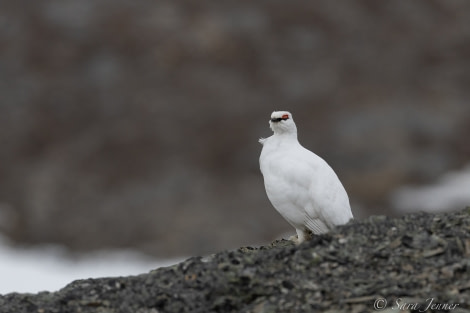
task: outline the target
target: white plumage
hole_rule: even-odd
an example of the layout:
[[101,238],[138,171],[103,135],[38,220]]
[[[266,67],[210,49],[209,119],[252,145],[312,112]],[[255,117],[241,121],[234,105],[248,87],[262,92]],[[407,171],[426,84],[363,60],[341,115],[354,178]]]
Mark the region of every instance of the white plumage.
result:
[[337,225],[345,224],[353,218],[347,193],[334,171],[323,159],[299,144],[297,137],[297,129],[290,112],[284,111],[274,111],[271,116],[269,123],[274,133],[271,137],[259,140],[263,146],[260,157],[260,168],[263,175],[267,195],[275,209],[296,229],[297,237],[296,242],[300,243],[310,238],[311,234],[319,234],[327,232]]

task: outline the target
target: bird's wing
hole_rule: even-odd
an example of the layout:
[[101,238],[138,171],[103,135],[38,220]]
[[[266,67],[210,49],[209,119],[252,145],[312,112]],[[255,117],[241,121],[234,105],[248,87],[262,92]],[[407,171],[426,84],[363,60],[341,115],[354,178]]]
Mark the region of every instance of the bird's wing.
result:
[[333,169],[321,158],[315,155],[308,150],[304,151],[304,157],[309,160],[305,162],[309,164],[314,168],[314,172],[308,171],[310,178],[309,195],[308,200],[304,207],[310,219],[307,225],[314,232],[313,225],[321,225],[316,227],[325,232],[337,225],[344,224],[348,222],[352,217],[349,201],[347,193]]
[[320,234],[327,233],[329,230],[328,226],[319,218],[313,218],[307,214],[305,216],[305,226],[315,234]]
[[[277,195],[271,196],[273,205],[281,208],[280,212],[285,215],[285,211],[290,207],[289,215],[294,216],[293,212],[298,212],[300,219],[303,225],[315,234],[320,234],[327,233],[331,228],[328,222],[322,214],[325,206],[328,207],[328,204],[321,200],[325,195],[313,195],[311,189],[312,183],[312,179],[318,179],[318,183],[313,185],[321,185],[322,178],[319,175],[319,170],[316,163],[321,161],[310,158],[306,160],[300,157],[293,161],[279,162],[283,165],[277,169],[285,184],[283,188],[282,199],[277,200]],[[287,200],[291,204],[287,206],[283,202]],[[284,217],[288,220],[290,218]]]
[[307,213],[311,216],[320,218],[325,224],[331,228],[337,225],[346,224],[349,220],[353,218],[351,211],[348,197],[346,192],[336,175],[332,172],[331,174],[322,178],[321,183],[316,186],[312,186],[310,190],[311,198],[310,206],[307,206]]

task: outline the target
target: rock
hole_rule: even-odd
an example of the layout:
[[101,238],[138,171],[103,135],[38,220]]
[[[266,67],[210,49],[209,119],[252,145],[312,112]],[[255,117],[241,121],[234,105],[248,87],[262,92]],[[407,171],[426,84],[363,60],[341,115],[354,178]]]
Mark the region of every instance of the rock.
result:
[[310,241],[298,246],[289,241],[279,240],[267,246],[241,248],[204,257],[193,257],[176,265],[159,269],[137,276],[78,280],[56,292],[44,292],[36,294],[20,294],[14,293],[0,296],[0,309],[1,313],[60,312],[138,312],[143,313],[172,312],[315,312],[370,312],[376,309],[403,310],[425,308],[430,305],[426,312],[441,312],[453,305],[455,312],[470,312],[470,208],[459,212],[442,214],[411,214],[400,218],[372,217],[362,221],[354,221],[328,234],[316,236]]

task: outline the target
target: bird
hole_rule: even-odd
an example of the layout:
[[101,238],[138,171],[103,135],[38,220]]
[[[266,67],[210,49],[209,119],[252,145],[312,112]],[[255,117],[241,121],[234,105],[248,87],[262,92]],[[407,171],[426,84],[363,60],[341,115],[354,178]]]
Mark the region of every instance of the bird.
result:
[[267,196],[271,203],[281,216],[295,228],[297,236],[289,238],[298,244],[311,239],[313,235],[327,233],[338,225],[347,224],[353,217],[347,192],[336,174],[326,161],[300,144],[297,137],[297,128],[291,113],[287,111],[274,111],[271,115],[269,122],[273,135],[259,140],[263,147],[259,158],[260,168],[263,177]]

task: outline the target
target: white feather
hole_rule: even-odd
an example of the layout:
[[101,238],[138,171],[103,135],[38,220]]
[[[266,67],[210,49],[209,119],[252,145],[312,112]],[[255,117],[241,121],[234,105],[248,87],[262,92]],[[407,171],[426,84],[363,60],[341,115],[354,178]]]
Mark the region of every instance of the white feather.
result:
[[297,130],[291,114],[285,110],[271,114],[270,126],[274,133],[271,137],[260,140],[263,146],[260,158],[260,168],[263,175],[267,195],[275,209],[296,229],[300,242],[306,239],[303,234],[309,230],[315,234],[326,233],[337,225],[345,224],[353,218],[347,193],[333,169],[319,156],[301,146],[297,139]]

